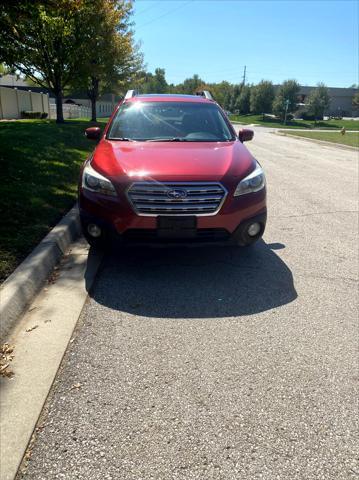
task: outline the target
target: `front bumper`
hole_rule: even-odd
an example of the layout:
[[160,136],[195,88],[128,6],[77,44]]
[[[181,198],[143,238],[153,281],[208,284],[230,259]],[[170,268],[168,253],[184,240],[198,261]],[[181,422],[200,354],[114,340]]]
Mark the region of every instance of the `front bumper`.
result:
[[[125,198],[109,197],[82,190],[80,191],[79,200],[80,213],[83,230],[86,231],[88,224],[93,223],[99,226],[107,238],[125,243],[155,243],[159,244],[180,243],[232,243],[246,245],[262,236],[266,222],[266,193],[264,189],[255,193],[238,197],[229,197],[216,215],[196,217],[197,228],[195,234],[191,238],[187,238],[179,233],[178,237],[165,238],[158,234],[158,216],[138,216]],[[245,237],[245,230],[249,223],[258,222],[261,227],[259,234],[255,238],[249,239]]]
[[[79,197],[79,204],[81,215],[94,218],[114,230],[120,236],[124,235],[127,230],[138,229],[153,230],[157,230],[157,216],[143,216],[135,213],[124,192],[115,197],[112,197],[99,194],[80,188]],[[197,229],[224,229],[231,234],[236,230],[240,223],[266,211],[266,191],[264,187],[261,191],[254,193],[237,197],[233,197],[233,193],[229,191],[227,198],[217,214],[205,216],[197,216]]]

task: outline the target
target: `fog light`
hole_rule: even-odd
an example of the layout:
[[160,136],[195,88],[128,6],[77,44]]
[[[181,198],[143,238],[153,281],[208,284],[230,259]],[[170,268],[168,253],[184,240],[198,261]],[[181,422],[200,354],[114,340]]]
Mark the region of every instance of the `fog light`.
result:
[[250,224],[247,231],[248,235],[252,237],[256,236],[260,232],[261,228],[260,224],[257,222],[255,223]]
[[90,224],[87,226],[87,230],[88,232],[91,236],[96,238],[100,236],[102,232],[101,231],[100,227],[99,227],[95,224]]

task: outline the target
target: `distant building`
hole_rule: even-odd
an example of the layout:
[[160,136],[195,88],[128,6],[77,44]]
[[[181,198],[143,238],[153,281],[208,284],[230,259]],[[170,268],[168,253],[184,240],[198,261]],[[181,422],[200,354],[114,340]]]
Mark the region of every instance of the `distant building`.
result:
[[4,75],[0,75],[0,86],[15,87],[23,87],[30,88],[29,84],[24,79],[17,75],[10,74],[6,74]]
[[[328,89],[331,100],[329,108],[324,114],[327,115],[336,116],[359,117],[359,111],[353,105],[353,99],[354,95],[359,91],[355,88],[328,87]],[[300,91],[298,97],[298,102],[300,105],[300,111],[306,110],[305,109],[306,100],[311,91],[316,89],[318,87],[312,86],[301,86]],[[276,84],[275,89],[277,89],[281,86]]]
[[[331,99],[330,106],[327,112],[325,112],[325,115],[338,116],[346,116],[351,117],[358,116],[359,112],[354,108],[353,103],[353,99],[354,95],[358,92],[358,89],[350,88],[328,87],[329,94]],[[302,86],[299,94],[301,98],[300,97],[300,102],[305,104],[307,97],[314,88],[314,90],[318,87]]]

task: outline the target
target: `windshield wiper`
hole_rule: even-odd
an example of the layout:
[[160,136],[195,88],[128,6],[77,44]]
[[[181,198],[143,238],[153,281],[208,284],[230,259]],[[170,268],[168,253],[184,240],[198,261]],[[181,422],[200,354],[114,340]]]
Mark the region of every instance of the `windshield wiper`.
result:
[[108,139],[112,141],[114,140],[115,141],[132,141],[130,142],[134,141],[133,139],[125,137],[112,137]]
[[163,138],[149,139],[145,141],[152,142],[176,142],[189,141],[184,138],[180,137],[174,137],[170,138]]

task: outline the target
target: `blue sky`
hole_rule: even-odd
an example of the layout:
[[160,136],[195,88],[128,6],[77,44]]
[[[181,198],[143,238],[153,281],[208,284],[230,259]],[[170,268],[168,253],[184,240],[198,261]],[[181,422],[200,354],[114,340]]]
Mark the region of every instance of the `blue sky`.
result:
[[168,82],[178,83],[196,73],[209,83],[224,80],[234,83],[241,82],[244,65],[247,65],[247,81],[255,83],[264,78],[277,83],[289,78],[294,78],[304,85],[314,85],[321,80],[329,86],[341,86],[346,87],[358,82],[358,2],[349,0],[333,1],[319,1],[303,0],[299,1],[269,0],[256,1],[228,0],[135,0],[135,20],[136,41],[141,41],[147,70],[152,71],[157,67],[165,68]]

